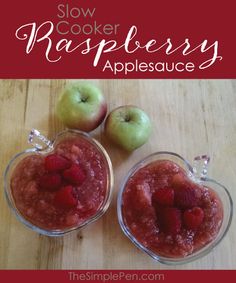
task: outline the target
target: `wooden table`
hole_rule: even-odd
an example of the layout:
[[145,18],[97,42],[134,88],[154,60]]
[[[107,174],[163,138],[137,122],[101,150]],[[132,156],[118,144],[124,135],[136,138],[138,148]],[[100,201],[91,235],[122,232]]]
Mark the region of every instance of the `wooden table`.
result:
[[[97,129],[93,134],[106,148],[112,160],[115,173],[115,190],[112,203],[104,217],[81,232],[76,232],[61,238],[50,238],[39,235],[29,230],[16,220],[13,214],[8,207],[3,193],[3,181],[1,182],[0,205],[0,269],[7,269],[236,269],[235,257],[236,235],[235,217],[227,235],[217,248],[208,255],[191,263],[179,266],[168,266],[157,263],[137,249],[123,234],[118,224],[116,212],[116,199],[121,181],[131,166],[145,156],[156,151],[166,150],[176,152],[185,157],[190,161],[198,154],[207,153],[212,157],[209,175],[222,183],[228,188],[234,201],[236,197],[236,81],[222,80],[95,80],[94,83],[102,89],[106,97],[110,110],[121,105],[134,104],[143,108],[150,116],[153,123],[153,130],[152,135],[148,143],[136,151],[129,155],[108,143],[102,134],[102,128]],[[63,129],[63,125],[54,117],[54,109],[60,92],[69,81],[63,80],[1,80],[0,85],[0,124],[1,134],[0,138],[1,176],[12,155],[29,147],[27,140],[28,134],[31,128],[37,128],[45,135],[52,137],[56,133]]]

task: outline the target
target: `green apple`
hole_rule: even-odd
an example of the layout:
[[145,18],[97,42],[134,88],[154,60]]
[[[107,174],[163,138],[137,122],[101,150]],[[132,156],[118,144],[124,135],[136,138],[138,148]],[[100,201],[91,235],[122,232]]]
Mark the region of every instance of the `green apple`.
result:
[[56,113],[58,117],[67,127],[77,129],[88,132],[93,130],[99,126],[105,118],[107,111],[107,106],[106,102],[102,93],[98,88],[91,84],[86,82],[78,82],[71,85],[64,90],[60,97],[56,107]]
[[149,118],[147,114],[141,109],[135,106],[121,106],[112,111],[107,118],[105,124],[105,128],[104,128],[106,136],[112,141],[127,151],[131,151],[141,146],[146,143],[150,135],[151,131],[151,123]]

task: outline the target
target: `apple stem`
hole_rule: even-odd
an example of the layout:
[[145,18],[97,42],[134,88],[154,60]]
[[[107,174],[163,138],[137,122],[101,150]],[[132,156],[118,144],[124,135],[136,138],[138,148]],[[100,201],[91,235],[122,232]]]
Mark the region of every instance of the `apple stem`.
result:
[[127,114],[125,117],[125,122],[129,122],[130,120],[130,118]]

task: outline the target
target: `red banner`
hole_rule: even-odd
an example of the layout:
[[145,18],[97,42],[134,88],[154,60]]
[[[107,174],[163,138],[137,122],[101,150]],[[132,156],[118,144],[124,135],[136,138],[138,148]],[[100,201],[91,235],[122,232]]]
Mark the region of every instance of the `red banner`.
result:
[[159,1],[155,0],[145,1],[110,1],[106,0],[76,1],[37,1],[23,0],[21,1],[7,1],[2,4],[1,27],[0,78],[7,78],[236,78],[236,72],[234,24],[235,15],[234,1],[228,1],[223,5],[219,2],[201,0],[193,3],[185,0],[179,1]]
[[139,270],[135,271],[119,270],[84,270],[78,271],[69,270],[65,271],[0,271],[1,281],[10,283],[14,282],[35,283],[39,283],[49,281],[60,283],[75,282],[115,282],[119,283],[128,282],[159,282],[172,283],[176,282],[187,283],[197,283],[201,281],[208,282],[221,283],[227,280],[228,283],[235,281],[234,278],[236,274],[236,271],[196,271],[190,270],[186,271],[154,270],[145,271]]

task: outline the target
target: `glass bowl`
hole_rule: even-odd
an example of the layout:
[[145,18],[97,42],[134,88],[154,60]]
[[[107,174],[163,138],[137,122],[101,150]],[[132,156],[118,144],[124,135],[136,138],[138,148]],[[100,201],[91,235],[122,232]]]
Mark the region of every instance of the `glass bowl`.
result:
[[[5,171],[4,176],[4,187],[6,198],[10,208],[14,213],[18,220],[32,230],[44,235],[51,236],[62,236],[66,234],[75,230],[79,230],[85,227],[91,223],[97,220],[105,213],[108,208],[110,204],[112,195],[114,179],[113,174],[112,164],[110,159],[107,153],[100,143],[93,138],[88,134],[77,130],[73,130],[69,129],[58,133],[53,141],[48,140],[47,138],[40,134],[38,130],[33,129],[30,133],[28,141],[33,147],[26,150],[15,155],[10,161]],[[106,185],[104,199],[102,203],[94,215],[93,215],[78,225],[67,228],[50,229],[46,229],[37,225],[32,223],[29,218],[25,217],[18,208],[13,195],[11,187],[11,178],[14,171],[19,162],[26,158],[28,156],[35,155],[46,156],[46,155],[54,152],[54,148],[62,141],[74,137],[80,137],[80,139],[87,141],[96,151],[100,153],[104,161],[104,165],[106,173]]]
[[[231,197],[227,189],[222,185],[214,180],[207,177],[207,169],[210,158],[205,155],[196,157],[194,160],[194,166],[191,166],[189,162],[179,155],[175,153],[162,151],[154,153],[148,156],[133,166],[125,178],[122,184],[118,195],[117,204],[118,221],[124,234],[130,239],[133,244],[152,258],[157,261],[166,264],[181,264],[189,262],[201,257],[208,253],[219,244],[226,234],[230,226],[233,212],[233,205]],[[158,254],[146,247],[137,240],[130,230],[126,222],[123,211],[123,196],[127,183],[134,174],[142,168],[151,163],[160,160],[167,160],[172,161],[186,171],[188,177],[194,182],[209,188],[212,188],[218,195],[222,203],[223,209],[223,218],[220,230],[214,240],[202,248],[191,254],[184,257],[166,257]]]

